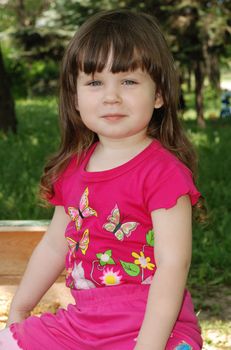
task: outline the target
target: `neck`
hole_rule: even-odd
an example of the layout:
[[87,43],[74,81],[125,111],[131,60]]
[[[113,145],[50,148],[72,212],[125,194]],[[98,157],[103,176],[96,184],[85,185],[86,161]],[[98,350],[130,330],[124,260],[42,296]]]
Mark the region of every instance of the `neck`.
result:
[[137,135],[131,136],[125,139],[108,139],[105,137],[99,137],[99,147],[102,151],[107,152],[117,152],[124,151],[124,152],[132,150],[136,150],[142,149],[149,145],[152,141],[152,139],[145,134],[139,134],[141,135]]
[[99,137],[99,143],[95,149],[88,163],[87,167],[87,171],[101,171],[111,169],[121,165],[125,163],[134,157],[146,148],[153,140],[145,135],[145,137],[128,137],[130,138],[125,140],[117,139],[113,140]]

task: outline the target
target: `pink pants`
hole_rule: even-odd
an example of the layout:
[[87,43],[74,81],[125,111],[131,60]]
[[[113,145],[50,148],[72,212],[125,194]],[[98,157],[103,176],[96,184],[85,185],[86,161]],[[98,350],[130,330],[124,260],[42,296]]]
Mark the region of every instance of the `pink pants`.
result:
[[[39,317],[32,316],[20,323],[13,324],[10,328],[14,336],[18,343],[20,349],[29,350],[43,350],[47,349],[64,350],[133,350],[135,346],[137,337],[143,320],[149,288],[149,285],[121,285],[117,286],[77,291],[71,291],[76,301],[76,305],[69,305],[67,310],[61,309],[54,315],[50,313],[46,313]],[[193,310],[190,294],[186,291],[184,295],[182,307],[175,325],[166,347],[166,350],[200,350],[202,347],[202,341],[196,317]],[[2,338],[0,334],[0,342]]]

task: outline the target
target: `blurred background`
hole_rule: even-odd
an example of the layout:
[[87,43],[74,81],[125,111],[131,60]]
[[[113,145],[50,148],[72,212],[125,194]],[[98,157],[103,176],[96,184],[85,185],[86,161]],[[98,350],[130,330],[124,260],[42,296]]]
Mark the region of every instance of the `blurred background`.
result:
[[190,138],[198,151],[199,161],[199,168],[197,184],[207,203],[210,217],[205,225],[194,224],[193,258],[189,281],[206,340],[204,349],[231,349],[231,341],[229,333],[231,326],[230,264],[231,248],[231,109],[230,105],[231,89],[231,0],[163,0],[131,1],[100,0],[102,1],[80,0],[0,0],[0,220],[33,220],[50,219],[53,209],[45,209],[40,205],[37,193],[39,180],[45,160],[59,146],[58,108],[57,99],[60,61],[67,43],[81,24],[91,15],[101,10],[124,8],[150,13],[157,18],[171,48],[181,79],[181,98],[179,108],[179,114]]

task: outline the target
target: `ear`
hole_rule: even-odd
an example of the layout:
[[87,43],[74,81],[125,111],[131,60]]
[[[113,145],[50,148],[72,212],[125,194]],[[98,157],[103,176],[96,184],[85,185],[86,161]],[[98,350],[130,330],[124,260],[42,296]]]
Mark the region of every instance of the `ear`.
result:
[[159,92],[158,91],[155,95],[155,97],[154,108],[155,108],[157,109],[162,107],[164,103],[163,101],[162,94]]

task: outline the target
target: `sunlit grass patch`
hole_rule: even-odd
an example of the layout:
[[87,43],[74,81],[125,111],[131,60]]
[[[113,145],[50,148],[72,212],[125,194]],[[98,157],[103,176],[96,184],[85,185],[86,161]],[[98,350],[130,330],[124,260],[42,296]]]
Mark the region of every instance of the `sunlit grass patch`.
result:
[[[221,99],[220,94],[211,89],[210,85],[206,85],[204,89],[204,116],[206,120],[213,119],[218,119],[220,114],[221,103]],[[184,94],[186,106],[186,110],[183,115],[183,119],[186,120],[195,120],[196,118],[195,97],[193,89],[191,92],[188,92]]]
[[231,335],[230,331],[231,327],[231,322],[229,321],[213,320],[215,321],[205,320],[201,321],[202,333],[204,341],[204,344],[203,349],[206,350],[230,350],[231,348]]

